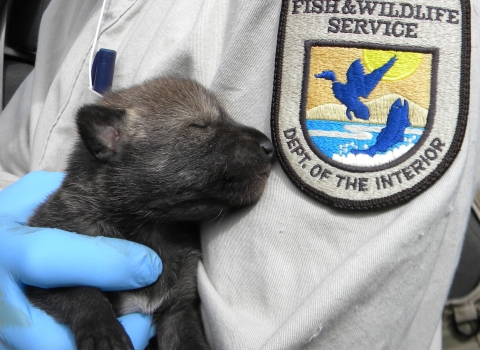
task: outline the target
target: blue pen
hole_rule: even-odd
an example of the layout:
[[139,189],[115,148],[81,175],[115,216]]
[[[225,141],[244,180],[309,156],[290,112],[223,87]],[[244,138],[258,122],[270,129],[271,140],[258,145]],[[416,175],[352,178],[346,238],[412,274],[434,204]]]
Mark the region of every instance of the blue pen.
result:
[[96,54],[92,65],[92,69],[91,73],[92,77],[93,90],[100,94],[102,94],[112,86],[116,55],[116,51],[108,49],[101,48]]

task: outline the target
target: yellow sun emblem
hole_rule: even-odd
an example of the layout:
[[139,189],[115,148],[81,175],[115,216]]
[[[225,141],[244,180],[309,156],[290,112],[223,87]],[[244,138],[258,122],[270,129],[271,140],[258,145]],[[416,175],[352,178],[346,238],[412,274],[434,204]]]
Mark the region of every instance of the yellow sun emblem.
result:
[[411,75],[416,71],[420,64],[423,56],[421,53],[387,50],[378,50],[364,49],[362,53],[362,60],[367,70],[370,72],[382,66],[395,55],[397,59],[395,63],[385,74],[381,80],[386,81],[394,81],[403,79]]

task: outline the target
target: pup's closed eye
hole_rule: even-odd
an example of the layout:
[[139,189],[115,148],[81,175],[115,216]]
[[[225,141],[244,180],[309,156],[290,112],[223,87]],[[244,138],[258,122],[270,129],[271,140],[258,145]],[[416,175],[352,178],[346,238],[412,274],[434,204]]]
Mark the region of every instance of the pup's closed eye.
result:
[[203,129],[207,130],[212,128],[212,125],[210,123],[202,122],[195,122],[197,123],[192,123],[188,126],[193,127],[199,129]]

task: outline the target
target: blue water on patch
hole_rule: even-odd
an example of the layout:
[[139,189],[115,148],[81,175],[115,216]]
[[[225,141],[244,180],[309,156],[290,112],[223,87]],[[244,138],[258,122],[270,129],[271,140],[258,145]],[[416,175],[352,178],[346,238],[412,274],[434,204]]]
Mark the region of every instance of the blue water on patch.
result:
[[[376,124],[370,124],[350,122],[343,122],[323,120],[306,120],[306,126],[309,132],[314,130],[318,130],[330,132],[336,131],[342,133],[342,135],[330,136],[310,136],[314,144],[322,153],[331,158],[336,154],[342,156],[349,154],[351,149],[357,149],[361,150],[368,149],[376,143],[376,139],[381,130],[386,125]],[[410,127],[406,129],[403,142],[398,142],[386,152],[404,145],[406,146],[417,143],[425,128]],[[356,133],[346,129],[345,126],[358,126],[362,128],[369,127],[377,127],[378,130],[362,130],[362,132],[367,133],[371,135],[371,139],[366,140],[362,139],[355,139],[350,136]],[[385,152],[380,152],[377,154],[384,154]]]

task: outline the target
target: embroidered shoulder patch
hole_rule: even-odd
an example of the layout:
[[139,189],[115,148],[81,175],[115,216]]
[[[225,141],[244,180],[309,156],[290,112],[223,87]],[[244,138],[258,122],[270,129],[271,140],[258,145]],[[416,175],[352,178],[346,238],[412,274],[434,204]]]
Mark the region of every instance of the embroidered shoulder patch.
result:
[[468,0],[420,0],[415,3],[353,0],[284,0],[280,23],[277,50],[275,85],[272,110],[272,135],[279,160],[284,170],[297,187],[317,199],[335,207],[350,209],[373,209],[391,206],[407,201],[429,188],[448,168],[454,160],[461,147],[466,127],[469,102],[470,38],[470,6]]

